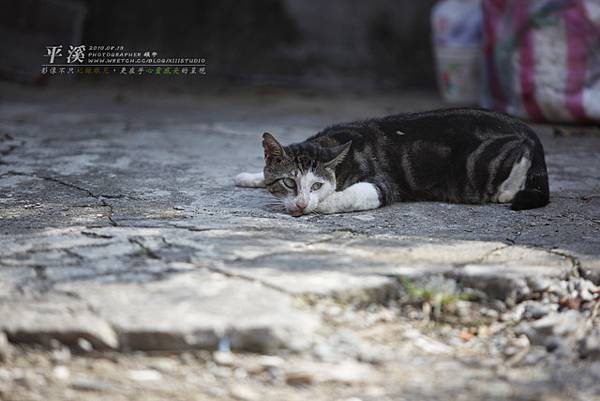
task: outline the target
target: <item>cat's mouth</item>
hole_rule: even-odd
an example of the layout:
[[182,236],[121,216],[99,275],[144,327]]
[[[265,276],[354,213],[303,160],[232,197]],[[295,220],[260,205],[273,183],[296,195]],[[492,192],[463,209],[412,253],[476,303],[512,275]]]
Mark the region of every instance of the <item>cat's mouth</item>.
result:
[[291,215],[294,217],[299,217],[303,215],[304,214],[304,210],[299,209],[291,211]]

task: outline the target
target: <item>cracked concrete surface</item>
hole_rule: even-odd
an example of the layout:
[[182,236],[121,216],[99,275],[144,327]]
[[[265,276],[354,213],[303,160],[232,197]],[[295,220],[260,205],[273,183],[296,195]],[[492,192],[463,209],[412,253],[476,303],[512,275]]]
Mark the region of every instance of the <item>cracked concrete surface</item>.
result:
[[[397,299],[401,279],[441,276],[510,304],[520,301],[535,281],[579,276],[600,284],[600,137],[598,129],[588,127],[583,134],[554,135],[550,126],[535,126],[546,149],[552,197],[549,207],[516,213],[501,205],[455,205],[439,203],[401,203],[374,211],[340,215],[292,217],[272,211],[265,191],[233,187],[232,176],[241,171],[261,170],[260,133],[270,131],[286,142],[299,141],[332,122],[442,106],[429,94],[343,96],[250,91],[200,95],[144,92],[88,88],[80,93],[68,86],[39,90],[3,85],[0,115],[0,329],[12,344],[39,344],[50,348],[55,340],[74,348],[84,339],[99,351],[184,351],[229,348],[237,352],[312,352],[339,330],[318,311],[323,302],[367,308]],[[457,363],[454,359],[417,355],[414,366],[433,366],[432,372]],[[442,396],[449,389],[440,383],[428,396]],[[476,380],[474,371],[462,364],[464,380]],[[417,397],[416,390],[409,386],[395,390]],[[551,383],[551,378],[533,375],[541,385]],[[504,382],[514,386],[516,378],[508,375]],[[348,357],[338,343],[331,348]],[[576,395],[582,399],[590,394],[586,389]],[[431,373],[423,373],[422,380],[431,380]],[[574,371],[588,372],[576,365]],[[503,387],[496,396],[507,393]]]

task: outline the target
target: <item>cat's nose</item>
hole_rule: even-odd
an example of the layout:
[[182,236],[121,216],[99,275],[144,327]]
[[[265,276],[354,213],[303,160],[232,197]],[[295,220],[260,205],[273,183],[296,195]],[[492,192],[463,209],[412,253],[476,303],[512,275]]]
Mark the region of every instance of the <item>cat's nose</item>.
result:
[[296,206],[300,209],[304,209],[308,206],[308,202],[307,201],[302,199],[303,200],[297,200],[296,202]]

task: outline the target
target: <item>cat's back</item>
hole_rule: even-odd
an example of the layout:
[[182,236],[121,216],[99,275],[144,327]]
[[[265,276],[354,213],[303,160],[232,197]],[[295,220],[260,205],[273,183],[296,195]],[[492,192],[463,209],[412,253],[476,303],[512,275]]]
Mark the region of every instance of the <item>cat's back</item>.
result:
[[423,112],[394,115],[379,119],[379,125],[383,131],[391,133],[395,130],[402,130],[413,135],[418,135],[424,139],[442,139],[446,138],[452,140],[466,137],[470,138],[474,137],[481,140],[496,136],[505,136],[509,135],[525,139],[532,139],[537,137],[532,129],[520,120],[502,113],[483,109],[471,108],[450,108]]
[[527,141],[538,141],[537,137],[532,129],[519,120],[504,114],[483,109],[469,108],[452,108],[412,113],[406,113],[371,119],[333,125],[325,129],[307,140],[316,142],[323,146],[332,146],[350,141],[359,146],[365,143],[400,144],[412,141],[423,141],[444,143],[448,145],[462,146],[468,143],[474,144],[496,137],[505,137],[509,136]]

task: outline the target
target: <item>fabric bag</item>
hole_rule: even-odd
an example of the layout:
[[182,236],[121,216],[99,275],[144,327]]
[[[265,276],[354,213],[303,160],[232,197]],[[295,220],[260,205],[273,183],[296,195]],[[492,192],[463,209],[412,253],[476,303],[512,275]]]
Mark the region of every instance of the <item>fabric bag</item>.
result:
[[483,0],[483,45],[484,59],[482,71],[482,106],[536,121],[579,122],[600,121],[600,0]]

